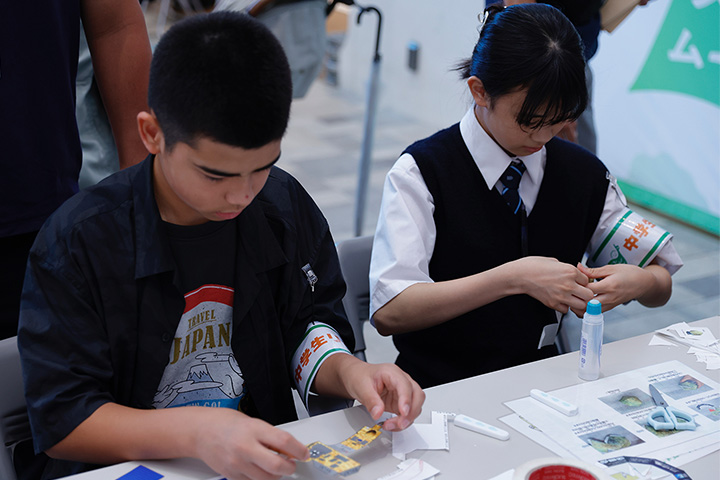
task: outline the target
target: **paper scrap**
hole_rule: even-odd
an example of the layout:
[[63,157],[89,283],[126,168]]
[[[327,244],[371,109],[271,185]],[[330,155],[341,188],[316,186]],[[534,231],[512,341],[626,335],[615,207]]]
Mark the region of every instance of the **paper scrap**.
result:
[[665,339],[661,336],[656,334],[651,339],[649,343],[650,346],[671,346],[675,347],[679,346],[677,344]]
[[378,480],[425,480],[430,479],[441,472],[422,460],[418,459],[407,459],[396,466],[398,470],[382,477],[378,478]]
[[489,479],[490,480],[513,480],[514,476],[514,469],[509,470]]
[[449,440],[447,422],[447,417],[440,412],[432,411],[432,424],[414,424],[402,431],[392,433],[392,439],[393,455],[397,457],[411,452],[415,450],[449,450]]
[[668,339],[675,343],[690,347],[689,353],[695,354],[698,362],[705,363],[708,370],[720,369],[720,344],[711,331],[705,327],[693,327],[684,322],[680,322],[658,330],[656,330],[656,335],[650,340],[650,345],[667,345]]

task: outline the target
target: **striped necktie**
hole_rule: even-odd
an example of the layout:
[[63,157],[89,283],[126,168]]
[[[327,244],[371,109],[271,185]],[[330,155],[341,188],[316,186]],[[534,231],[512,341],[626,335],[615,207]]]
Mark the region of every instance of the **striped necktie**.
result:
[[523,174],[526,170],[524,163],[519,159],[512,162],[499,179],[504,186],[501,194],[504,199],[513,212],[515,214],[524,209],[523,203],[518,191],[519,184]]

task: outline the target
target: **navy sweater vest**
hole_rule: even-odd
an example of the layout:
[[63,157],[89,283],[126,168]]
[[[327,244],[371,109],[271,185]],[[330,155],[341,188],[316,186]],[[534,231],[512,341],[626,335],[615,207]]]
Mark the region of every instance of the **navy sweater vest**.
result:
[[[414,158],[434,200],[437,237],[429,267],[431,278],[436,282],[464,277],[496,267],[521,257],[520,215],[514,215],[495,188],[489,189],[460,135],[459,124],[450,127],[412,145],[406,149]],[[555,312],[528,295],[517,295],[504,298],[442,324],[424,330],[393,336],[399,352],[397,364],[404,369],[424,388],[530,362],[557,353],[555,346],[537,349],[543,326],[556,322]],[[535,205],[527,220],[529,255],[550,257],[575,266],[581,259],[601,216],[608,185],[606,168],[594,155],[574,144],[555,138],[546,144],[547,158],[544,176]]]

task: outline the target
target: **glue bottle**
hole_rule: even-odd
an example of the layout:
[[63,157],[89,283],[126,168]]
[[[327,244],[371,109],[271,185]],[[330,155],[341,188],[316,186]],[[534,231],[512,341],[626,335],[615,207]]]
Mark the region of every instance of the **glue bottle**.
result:
[[594,299],[587,303],[586,312],[583,317],[580,350],[580,359],[578,373],[579,378],[586,380],[595,380],[599,378],[600,372],[600,360],[602,348],[603,334],[603,316],[601,308],[601,304],[598,300]]

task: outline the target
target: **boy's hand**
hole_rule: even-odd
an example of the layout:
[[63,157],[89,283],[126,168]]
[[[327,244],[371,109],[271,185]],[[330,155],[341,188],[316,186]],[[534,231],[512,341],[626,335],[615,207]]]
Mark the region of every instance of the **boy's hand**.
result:
[[540,301],[546,306],[562,313],[567,313],[570,308],[575,312],[584,312],[587,302],[593,298],[594,293],[588,286],[589,281],[588,276],[574,266],[560,262],[556,259],[547,257],[532,256],[509,262],[517,268],[518,281],[521,286],[521,293],[525,293]]
[[658,265],[651,264],[644,268],[633,265],[625,264],[608,265],[596,268],[590,268],[578,263],[578,269],[590,278],[599,280],[588,285],[602,305],[603,312],[610,310],[620,304],[636,299],[646,306],[658,306],[664,304],[669,298],[671,291],[671,283],[670,276],[666,269]]
[[402,430],[408,427],[421,412],[426,395],[419,386],[409,375],[393,364],[369,364],[347,354],[336,354],[327,359],[323,364],[315,380],[315,386],[318,393],[323,394],[354,398],[364,405],[375,421],[387,410],[398,415],[387,420],[382,427],[390,431]]
[[293,459],[304,460],[309,459],[309,452],[305,446],[295,439],[292,435],[261,420],[255,419],[237,411],[225,408],[203,408],[201,426],[201,430],[196,437],[196,447],[197,456],[218,473],[230,480],[243,479],[275,479],[285,475],[291,475],[295,470]]

